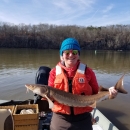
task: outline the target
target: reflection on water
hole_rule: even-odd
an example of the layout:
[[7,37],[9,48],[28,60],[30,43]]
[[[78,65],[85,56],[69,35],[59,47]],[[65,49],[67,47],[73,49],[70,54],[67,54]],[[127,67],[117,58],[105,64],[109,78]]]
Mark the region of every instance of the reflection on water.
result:
[[96,53],[93,51],[85,51],[83,52],[82,61],[85,61],[83,62],[87,63],[97,71],[99,71],[101,73],[112,73],[116,74],[126,72],[124,73],[129,73],[130,71],[129,66],[130,68],[130,52],[126,52],[110,51],[97,51]]
[[[0,67],[0,72],[1,70],[1,69],[18,68],[25,68],[26,70],[31,69],[38,69],[36,68],[40,66],[38,65],[45,65],[51,67],[55,66],[55,65],[59,60],[59,51],[57,50],[43,50],[25,49],[0,49],[0,62],[1,60]],[[85,63],[92,68],[101,73],[112,73],[116,74],[121,73],[129,73],[130,71],[129,66],[130,68],[130,52],[111,51],[96,51],[96,54],[95,51],[82,50],[80,57],[80,58],[84,64]]]
[[[129,93],[126,95],[120,94],[119,93],[117,98],[111,101],[105,101],[101,103],[99,103],[97,107],[120,129],[123,130],[129,130],[130,128],[130,115],[129,111],[130,105],[129,101],[130,97],[130,86],[129,88],[130,80],[130,52],[106,51],[93,51],[83,50],[81,53],[80,58],[83,63],[87,64],[87,66],[92,68],[95,72],[99,85],[103,85],[104,87],[108,87],[113,86],[124,73],[126,73],[125,77],[124,78],[124,84],[125,88]],[[12,99],[23,100],[31,98],[33,98],[33,93],[26,94],[26,88],[23,86],[27,83],[35,83],[35,75],[38,68],[43,65],[46,66],[53,68],[59,60],[59,51],[57,50],[46,50],[24,49],[0,49],[0,99],[6,99],[10,100]]]

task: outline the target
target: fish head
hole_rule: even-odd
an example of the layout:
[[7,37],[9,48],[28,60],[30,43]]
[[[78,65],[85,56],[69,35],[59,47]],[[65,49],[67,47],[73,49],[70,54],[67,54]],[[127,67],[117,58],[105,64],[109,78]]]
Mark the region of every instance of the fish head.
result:
[[47,94],[48,93],[48,89],[47,89],[46,85],[34,84],[26,84],[25,86],[27,89],[28,92],[29,90],[34,91],[32,92],[42,96],[43,94]]

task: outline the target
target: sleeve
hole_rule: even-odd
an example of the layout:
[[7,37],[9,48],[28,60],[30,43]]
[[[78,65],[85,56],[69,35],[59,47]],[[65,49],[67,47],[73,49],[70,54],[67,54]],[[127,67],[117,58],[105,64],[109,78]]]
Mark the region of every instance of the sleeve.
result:
[[93,94],[97,94],[99,89],[98,83],[94,72],[91,68],[87,67],[86,71],[85,72],[89,85],[92,87]]
[[48,83],[49,86],[54,87],[54,82],[56,74],[56,68],[53,68],[50,72],[49,74]]

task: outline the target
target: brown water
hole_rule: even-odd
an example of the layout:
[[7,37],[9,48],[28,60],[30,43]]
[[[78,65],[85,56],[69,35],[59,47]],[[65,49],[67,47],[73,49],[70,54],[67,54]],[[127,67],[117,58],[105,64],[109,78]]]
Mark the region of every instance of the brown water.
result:
[[[130,111],[129,113],[130,107],[130,73],[130,52],[116,51],[85,51],[85,50],[81,52],[81,61],[86,64],[93,69],[97,77],[97,78],[99,85],[103,85],[105,87],[109,87],[115,85],[115,84],[120,77],[125,73],[126,73],[125,77],[124,78],[124,86],[128,93],[127,95],[119,94],[118,95],[116,99],[102,102],[97,105],[97,108],[111,121],[121,130],[130,130]],[[45,50],[25,49],[0,49],[0,99],[11,100],[11,99],[16,100],[34,99],[33,98],[33,93],[26,94],[26,88],[23,86],[27,83],[35,83],[35,76],[36,72],[40,66],[44,65],[53,68],[59,60],[59,51],[57,50]]]

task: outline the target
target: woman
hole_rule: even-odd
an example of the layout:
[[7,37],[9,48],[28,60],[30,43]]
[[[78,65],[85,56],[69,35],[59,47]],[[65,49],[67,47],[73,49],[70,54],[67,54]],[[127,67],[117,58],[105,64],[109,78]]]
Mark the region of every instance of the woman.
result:
[[[62,90],[68,92],[75,94],[82,95],[90,95],[97,94],[98,92],[98,85],[95,74],[92,69],[88,67],[84,64],[80,62],[80,46],[77,40],[73,38],[67,38],[62,42],[60,50],[60,57],[61,61],[58,63],[54,69],[52,69],[49,76],[48,85]],[[92,130],[92,125],[91,116],[90,112],[94,109],[93,108],[88,106],[86,107],[70,107],[59,103],[55,101],[54,103],[53,114],[50,127],[51,130]],[[113,96],[116,96],[117,92],[114,88],[111,87],[110,92],[110,94],[113,94]]]

